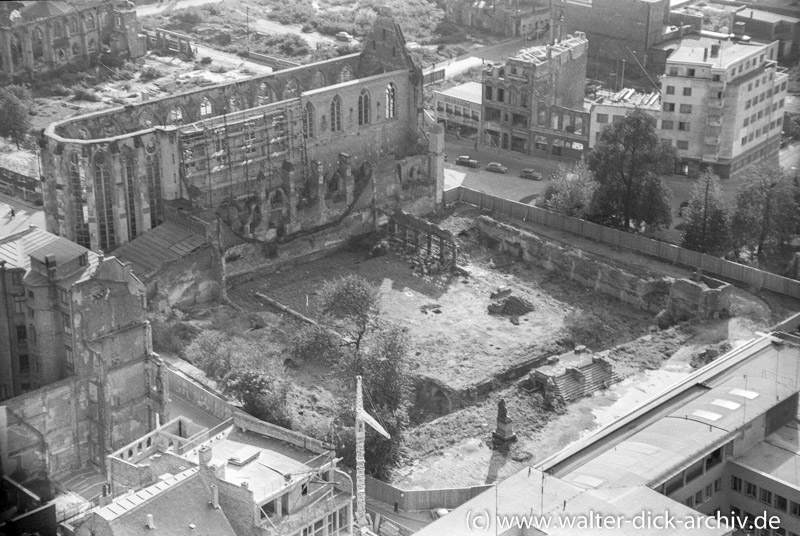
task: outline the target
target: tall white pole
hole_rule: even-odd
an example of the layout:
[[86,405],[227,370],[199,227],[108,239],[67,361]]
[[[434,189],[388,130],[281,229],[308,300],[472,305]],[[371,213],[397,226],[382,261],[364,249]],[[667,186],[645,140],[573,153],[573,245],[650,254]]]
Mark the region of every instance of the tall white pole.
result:
[[356,392],[355,425],[356,455],[356,477],[357,499],[356,522],[359,528],[366,526],[365,497],[365,433],[364,422],[361,416],[363,411],[362,377],[359,375],[355,377],[357,381]]

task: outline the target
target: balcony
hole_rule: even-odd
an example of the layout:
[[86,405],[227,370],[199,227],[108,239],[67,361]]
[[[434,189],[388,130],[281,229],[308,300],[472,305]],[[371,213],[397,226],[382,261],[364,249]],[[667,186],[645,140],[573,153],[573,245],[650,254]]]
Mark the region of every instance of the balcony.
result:
[[713,163],[717,161],[718,157],[717,153],[715,152],[711,153],[707,152],[704,152],[702,159],[704,163]]
[[708,87],[711,92],[724,92],[725,88],[725,82],[720,80],[721,81],[713,81],[708,84]]
[[721,111],[724,106],[724,99],[709,98],[707,102],[707,106],[709,110],[716,110]]
[[708,146],[714,147],[718,147],[720,140],[718,135],[706,135],[704,138],[704,142],[708,149]]
[[721,117],[720,115],[708,116],[706,124],[710,129],[717,129],[721,128],[722,124]]

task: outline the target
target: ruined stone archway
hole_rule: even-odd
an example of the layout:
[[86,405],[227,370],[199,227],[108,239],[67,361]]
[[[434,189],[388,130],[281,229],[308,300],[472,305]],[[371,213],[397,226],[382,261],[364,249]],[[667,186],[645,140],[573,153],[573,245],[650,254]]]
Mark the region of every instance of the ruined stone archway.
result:
[[44,56],[44,33],[40,27],[35,27],[32,33],[32,49],[34,62],[42,60]]

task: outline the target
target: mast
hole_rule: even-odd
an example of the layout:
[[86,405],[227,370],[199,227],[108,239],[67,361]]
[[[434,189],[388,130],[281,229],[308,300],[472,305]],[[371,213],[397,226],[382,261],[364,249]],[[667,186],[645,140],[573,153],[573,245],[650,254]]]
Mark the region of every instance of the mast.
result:
[[364,412],[363,404],[362,383],[362,378],[359,374],[356,378],[355,436],[356,448],[356,488],[357,492],[356,499],[356,523],[359,529],[366,526],[365,500],[365,433],[364,422],[362,416]]

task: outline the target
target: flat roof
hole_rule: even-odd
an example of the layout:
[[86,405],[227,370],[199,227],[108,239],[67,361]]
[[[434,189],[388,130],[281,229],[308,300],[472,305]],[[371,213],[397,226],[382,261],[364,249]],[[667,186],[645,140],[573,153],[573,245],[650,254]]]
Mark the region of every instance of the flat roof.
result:
[[[674,63],[693,63],[726,68],[730,65],[748,56],[757,54],[760,49],[767,45],[764,43],[751,41],[747,44],[697,34],[693,34],[679,39],[660,44],[655,47],[662,50],[676,49],[667,59],[667,64]],[[718,57],[712,59],[710,52],[712,45],[721,45]]]
[[481,83],[472,81],[442,91],[438,91],[435,93],[460,99],[478,104],[482,104],[482,89],[483,87]]
[[[527,468],[496,484],[495,488],[484,492],[417,532],[416,536],[460,536],[467,533],[470,528],[489,534],[507,535],[518,534],[536,534],[570,536],[578,531],[582,534],[618,534],[634,536],[695,535],[707,536],[728,534],[729,530],[687,528],[679,524],[674,530],[634,527],[634,518],[647,510],[663,512],[667,511],[678,519],[698,516],[697,512],[662,495],[644,486],[626,486],[601,490],[581,488],[535,469]],[[597,515],[613,516],[622,521],[616,526],[587,528],[576,525],[571,527],[559,521],[572,519],[576,522]],[[509,519],[513,516],[529,520],[536,516],[544,523],[550,522],[549,527],[539,524],[538,529],[523,530],[519,527],[497,527],[497,517]]]
[[778,14],[758,9],[752,9],[749,8],[740,10],[736,14],[736,18],[747,19],[753,19],[765,22],[776,23],[784,22],[791,23],[800,23],[800,18]]
[[759,377],[750,377],[742,375],[728,379],[701,396],[688,402],[679,408],[640,430],[612,448],[608,449],[562,476],[567,481],[586,488],[611,487],[622,485],[656,485],[670,476],[681,465],[694,462],[698,457],[725,442],[744,426],[783,400],[797,393],[797,389]]
[[[286,475],[295,475],[301,479],[313,468],[306,463],[319,455],[288,443],[253,432],[242,431],[232,424],[225,432],[222,438],[204,443],[212,449],[212,463],[218,466],[225,466],[224,481],[241,487],[244,482],[253,493],[255,502],[260,502],[287,486]],[[196,464],[199,463],[198,449],[196,448],[184,455],[184,459]],[[242,461],[251,460],[241,465],[231,462],[234,458]]]
[[88,249],[63,237],[57,237],[57,238],[31,252],[30,255],[33,259],[44,263],[47,256],[54,255],[57,266],[73,260],[90,251]]
[[800,487],[800,421],[795,419],[778,430],[737,458],[733,462],[743,467],[768,474],[772,477],[796,488]]
[[[550,49],[550,53],[553,58],[565,53],[570,52],[573,48],[581,45],[587,43],[586,35],[568,35],[567,38],[553,45],[540,45],[532,47],[520,49],[516,54],[508,59],[529,63],[542,64],[547,62],[547,50]],[[651,0],[655,2],[660,0]]]

